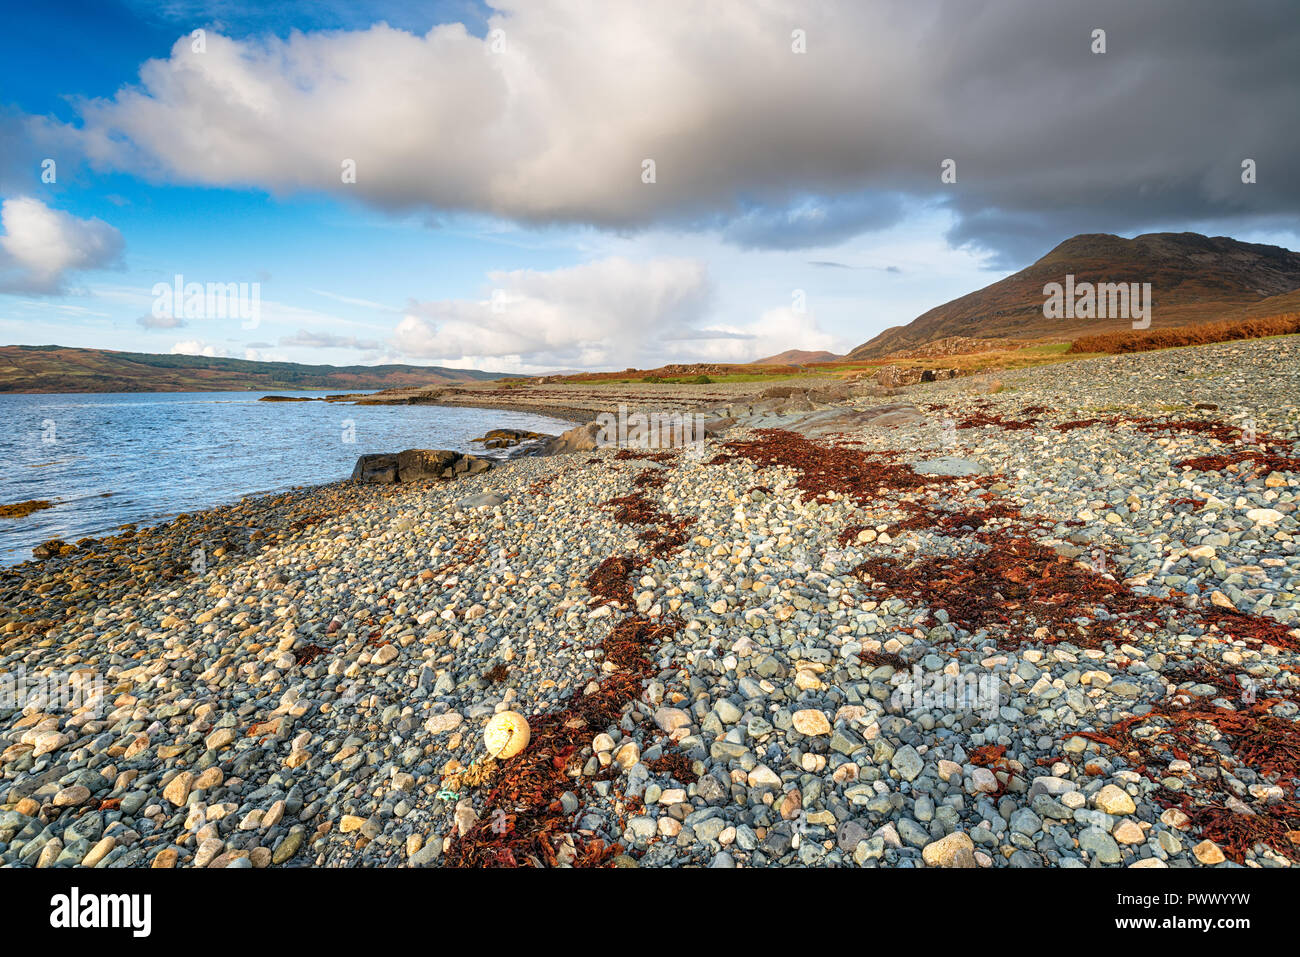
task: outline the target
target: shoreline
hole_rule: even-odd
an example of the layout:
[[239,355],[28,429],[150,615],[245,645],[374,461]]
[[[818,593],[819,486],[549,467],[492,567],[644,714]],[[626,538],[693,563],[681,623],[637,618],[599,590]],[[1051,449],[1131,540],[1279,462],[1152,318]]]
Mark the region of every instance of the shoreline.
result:
[[489,402],[476,402],[471,403],[441,402],[427,403],[432,405],[457,408],[477,408],[487,410],[527,413],[541,415],[570,422],[579,425],[595,420],[599,413],[590,410],[556,405],[532,405],[525,403],[512,403],[508,401]]
[[[1215,866],[1227,859],[1267,867],[1298,863],[1274,822],[1295,786],[1253,735],[1300,735],[1300,470],[1278,470],[1300,430],[1290,379],[1300,348],[1282,341],[1185,355],[1138,354],[1046,373],[1008,372],[995,393],[968,379],[931,383],[889,400],[854,395],[829,427],[800,395],[760,404],[696,459],[681,450],[599,449],[545,457],[522,456],[454,482],[362,486],[345,480],[261,497],[174,519],[48,564],[0,571],[0,672],[84,672],[103,681],[102,708],[23,713],[0,708],[0,865],[105,862],[103,866],[422,866],[529,861],[634,866]],[[1186,761],[1116,737],[1124,720],[1177,721],[1179,700],[1193,701],[1210,725],[1171,725]],[[481,731],[498,710],[518,710],[532,725],[535,744],[507,762],[488,761]],[[1185,470],[1182,461],[1244,453],[1237,439],[1248,417],[1272,445],[1265,469]],[[1231,794],[1271,830],[1244,845],[1208,811]],[[121,802],[73,836],[60,836],[90,801]],[[496,785],[519,795],[505,831],[493,832]],[[543,741],[574,748],[562,771],[533,762]],[[1165,405],[1171,375],[1186,383],[1177,407]],[[1182,811],[1159,803],[1174,788],[1188,801]],[[1257,726],[1223,735],[1245,713]],[[1227,791],[1218,761],[1243,788]]]
[[[238,493],[232,498],[195,511],[181,511],[162,513],[148,519],[124,523],[111,530],[81,536],[74,541],[97,541],[115,538],[114,532],[128,527],[139,529],[152,528],[168,523],[180,515],[205,513],[238,504],[248,498],[270,498],[301,489],[323,488],[350,480],[345,476],[318,484],[294,485],[278,490],[257,490]],[[479,409],[486,412],[503,411],[538,415],[564,422],[583,424],[593,419],[595,414],[581,409],[546,408],[524,404],[438,402],[429,404],[455,408]],[[473,442],[474,451],[467,453],[491,460],[497,469],[518,458],[536,454],[526,441],[518,446],[499,449],[484,448]],[[0,509],[13,509],[14,516],[0,516],[0,521],[23,517],[37,510],[57,507],[58,502],[49,503],[42,499],[32,499],[19,502],[0,502]],[[33,542],[26,549],[28,556],[18,561],[0,563],[0,570],[12,569],[31,564],[39,565],[47,559],[36,558],[29,553],[42,542]],[[121,394],[144,395],[153,393],[75,393],[79,395]],[[291,399],[287,401],[340,401],[321,398]],[[18,511],[36,502],[37,508]],[[484,432],[497,427],[490,425]],[[216,393],[193,393],[197,395]],[[55,538],[48,541],[63,541]]]

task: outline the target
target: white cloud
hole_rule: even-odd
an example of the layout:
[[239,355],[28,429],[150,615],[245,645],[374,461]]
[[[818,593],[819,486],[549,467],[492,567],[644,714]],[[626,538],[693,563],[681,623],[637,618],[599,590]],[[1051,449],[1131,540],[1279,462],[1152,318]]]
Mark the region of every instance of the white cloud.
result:
[[189,324],[183,318],[167,315],[155,316],[151,313],[137,317],[136,322],[145,329],[168,329],[184,327]]
[[176,342],[171,349],[171,354],[178,354],[209,357],[225,357],[227,353],[213,345],[209,344],[202,340],[186,340]]
[[671,357],[666,361],[695,362],[748,362],[795,348],[810,351],[835,351],[835,337],[819,329],[812,311],[796,311],[788,306],[765,311],[754,323],[747,326],[720,326],[714,329],[716,337],[666,343]]
[[53,294],[62,292],[67,274],[74,271],[106,267],[116,264],[125,248],[122,236],[114,227],[98,219],[80,219],[64,211],[56,210],[31,197],[5,199],[0,206],[0,225],[4,233],[0,238],[0,290],[36,294]]
[[631,361],[642,349],[648,332],[657,328],[694,325],[702,318],[711,298],[711,285],[704,265],[698,261],[663,258],[639,264],[619,256],[549,272],[521,270],[488,274],[493,293],[485,300],[447,300],[414,304],[395,330],[395,347],[408,355],[443,361],[479,357],[488,360],[525,357],[541,365],[574,364],[586,367]]
[[[365,30],[294,33],[287,38],[233,39],[208,31],[205,52],[195,53],[188,35],[177,40],[168,57],[143,63],[138,85],[83,104],[83,142],[92,160],[157,176],[215,185],[254,185],[278,191],[327,190],[389,209],[469,210],[530,222],[563,221],[621,227],[718,215],[745,217],[745,242],[755,241],[752,202],[770,200],[806,211],[809,190],[854,188],[866,157],[878,157],[882,149],[865,112],[893,113],[879,80],[913,61],[906,43],[882,41],[869,57],[831,10],[799,9],[795,20],[815,38],[814,56],[791,52],[792,13],[780,4],[698,6],[687,16],[671,16],[651,5],[614,4],[596,9],[573,0],[497,1],[488,27],[506,34],[502,52],[457,24],[438,25],[423,37],[379,23]],[[657,163],[657,182],[642,182],[643,160]],[[867,30],[874,19],[849,10],[838,11]],[[356,161],[356,183],[343,183],[343,161]]]
[[831,349],[835,338],[819,328],[811,311],[769,308],[751,323],[704,322],[712,313],[713,283],[700,260],[663,258],[640,263],[616,256],[577,266],[548,272],[520,271],[488,274],[494,295],[484,300],[454,300],[415,304],[396,329],[393,344],[398,353],[441,363],[515,372],[535,372],[549,369],[644,367],[679,361],[745,362],[791,348]]

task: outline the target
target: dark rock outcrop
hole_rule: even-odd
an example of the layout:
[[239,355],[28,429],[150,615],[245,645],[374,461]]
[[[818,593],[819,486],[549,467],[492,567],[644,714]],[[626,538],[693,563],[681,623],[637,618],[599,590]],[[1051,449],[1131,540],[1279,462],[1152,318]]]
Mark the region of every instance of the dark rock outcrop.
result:
[[930,369],[906,368],[893,365],[886,365],[869,374],[860,374],[878,385],[888,388],[899,388],[923,382],[939,381],[960,376],[959,370],[950,368],[936,368]]
[[395,454],[387,453],[364,455],[359,457],[351,477],[353,481],[378,484],[405,483],[436,480],[448,480],[464,474],[478,474],[491,468],[493,463],[489,459],[448,450],[409,449]]
[[486,432],[483,436],[472,441],[482,443],[486,449],[503,448],[511,448],[527,441],[554,438],[550,435],[519,429],[494,429]]

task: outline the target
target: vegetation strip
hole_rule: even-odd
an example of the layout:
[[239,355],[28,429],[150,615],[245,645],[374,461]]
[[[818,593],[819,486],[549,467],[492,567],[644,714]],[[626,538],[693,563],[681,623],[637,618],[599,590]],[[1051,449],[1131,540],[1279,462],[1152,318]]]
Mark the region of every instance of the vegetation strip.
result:
[[1071,343],[1068,353],[1103,353],[1118,354],[1292,334],[1300,334],[1300,313],[1284,313],[1265,318],[1205,323],[1165,329],[1080,336]]

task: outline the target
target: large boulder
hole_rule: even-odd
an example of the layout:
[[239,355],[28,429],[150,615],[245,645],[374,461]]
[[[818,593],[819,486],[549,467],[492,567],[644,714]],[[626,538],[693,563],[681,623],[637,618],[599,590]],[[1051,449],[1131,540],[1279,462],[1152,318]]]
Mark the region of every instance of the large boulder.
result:
[[409,449],[397,453],[398,465],[398,481],[403,483],[431,479],[452,477],[446,473],[448,469],[452,469],[461,457],[458,453],[448,450]]
[[893,365],[888,365],[880,368],[869,377],[880,386],[896,388],[910,386],[920,382],[932,382],[956,377],[959,373],[957,369],[945,368],[919,369],[915,368],[904,368]]
[[559,436],[549,440],[544,447],[544,454],[549,455],[594,450],[599,447],[599,441],[601,426],[598,422],[593,421],[566,431]]
[[393,454],[371,454],[359,456],[350,480],[367,483],[391,484],[398,482],[397,456]]
[[941,369],[928,369],[923,372],[921,378],[922,382],[940,381],[955,378],[958,374],[958,370],[954,369]]

